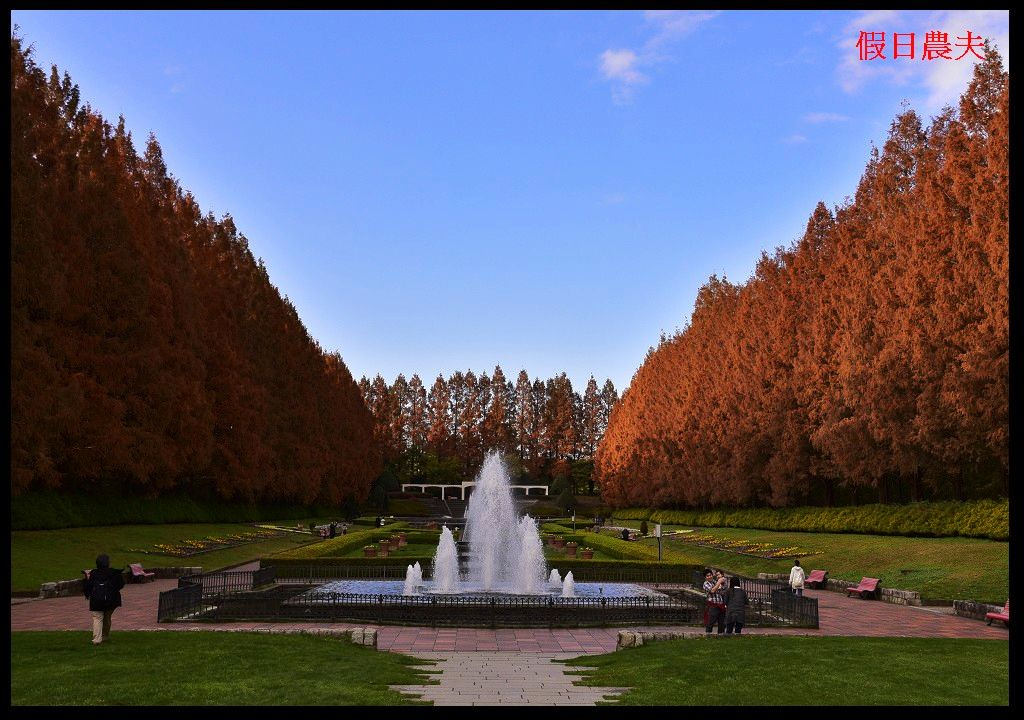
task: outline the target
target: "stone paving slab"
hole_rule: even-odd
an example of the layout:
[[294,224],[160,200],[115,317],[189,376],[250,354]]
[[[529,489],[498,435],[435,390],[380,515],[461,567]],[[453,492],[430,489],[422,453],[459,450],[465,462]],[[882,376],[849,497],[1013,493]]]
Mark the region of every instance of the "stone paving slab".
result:
[[582,668],[574,668],[570,671],[560,663],[553,663],[554,658],[575,658],[575,653],[487,653],[475,651],[462,653],[424,653],[415,655],[420,659],[438,661],[431,668],[436,671],[440,669],[440,683],[436,685],[390,686],[396,691],[441,706],[472,705],[571,705],[590,706],[623,692],[629,688],[611,688],[578,686],[573,684]]

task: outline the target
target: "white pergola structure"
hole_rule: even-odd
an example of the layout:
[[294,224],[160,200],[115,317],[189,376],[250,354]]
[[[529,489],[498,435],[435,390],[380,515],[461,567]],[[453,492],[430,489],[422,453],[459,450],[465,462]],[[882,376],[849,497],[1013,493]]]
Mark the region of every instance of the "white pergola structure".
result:
[[[460,499],[464,501],[466,498],[466,490],[473,487],[477,484],[475,481],[466,481],[459,484],[406,483],[401,486],[403,492],[407,492],[411,489],[419,489],[420,492],[426,492],[426,488],[437,488],[441,490],[442,498],[446,496],[446,489],[454,489],[459,491]],[[547,485],[529,485],[513,484],[510,486],[512,490],[523,489],[524,495],[529,496],[530,490],[543,490],[545,496],[549,495],[549,489]]]

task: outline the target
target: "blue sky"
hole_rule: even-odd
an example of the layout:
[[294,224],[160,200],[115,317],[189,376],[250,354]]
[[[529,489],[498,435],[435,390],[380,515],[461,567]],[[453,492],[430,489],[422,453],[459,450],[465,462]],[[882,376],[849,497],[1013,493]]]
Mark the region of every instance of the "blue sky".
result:
[[761,251],[794,241],[819,199],[832,206],[853,193],[873,142],[880,145],[903,100],[927,117],[957,97],[969,81],[972,55],[958,61],[859,61],[854,47],[859,31],[910,32],[947,31],[951,42],[968,31],[992,39],[1008,60],[1008,17],[1006,11],[524,12],[12,12],[40,64],[67,70],[92,106],[113,122],[122,113],[139,146],[154,131],[170,170],[209,212],[230,213],[282,293],[292,299],[311,334],[328,350],[339,350],[355,376],[418,372],[425,380],[460,369],[487,370],[500,363],[508,377],[523,369],[543,378],[565,370],[580,390],[591,373],[624,388],[659,334],[685,324],[699,286],[714,272],[740,282],[749,276]]

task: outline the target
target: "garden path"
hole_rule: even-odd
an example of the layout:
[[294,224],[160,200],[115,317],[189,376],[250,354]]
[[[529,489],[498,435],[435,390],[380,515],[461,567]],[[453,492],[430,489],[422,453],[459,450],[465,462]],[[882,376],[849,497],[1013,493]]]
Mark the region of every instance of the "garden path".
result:
[[424,700],[432,701],[435,706],[484,705],[565,705],[594,706],[596,702],[623,692],[629,688],[593,687],[573,685],[578,673],[588,668],[567,668],[564,664],[552,662],[556,658],[575,658],[579,653],[528,654],[509,652],[441,652],[437,653],[418,653],[417,657],[435,661],[437,665],[422,669],[426,672],[440,672],[438,685],[419,685],[391,686],[394,690]]

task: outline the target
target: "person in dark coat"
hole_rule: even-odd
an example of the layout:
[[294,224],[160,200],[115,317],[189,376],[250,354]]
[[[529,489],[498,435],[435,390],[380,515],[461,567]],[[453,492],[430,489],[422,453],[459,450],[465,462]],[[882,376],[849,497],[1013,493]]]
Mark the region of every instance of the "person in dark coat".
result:
[[332,521],[329,527],[329,537],[332,539],[336,537],[336,533],[337,525],[336,523]]
[[92,616],[93,634],[92,644],[98,645],[109,638],[112,614],[116,608],[122,606],[121,590],[124,586],[123,569],[111,569],[109,556],[101,553],[96,559],[96,568],[88,573],[83,584],[83,592],[89,600],[89,608]]
[[731,578],[731,586],[726,598],[726,634],[733,634],[740,635],[745,621],[745,609],[749,602],[747,594],[742,588],[738,577]]

